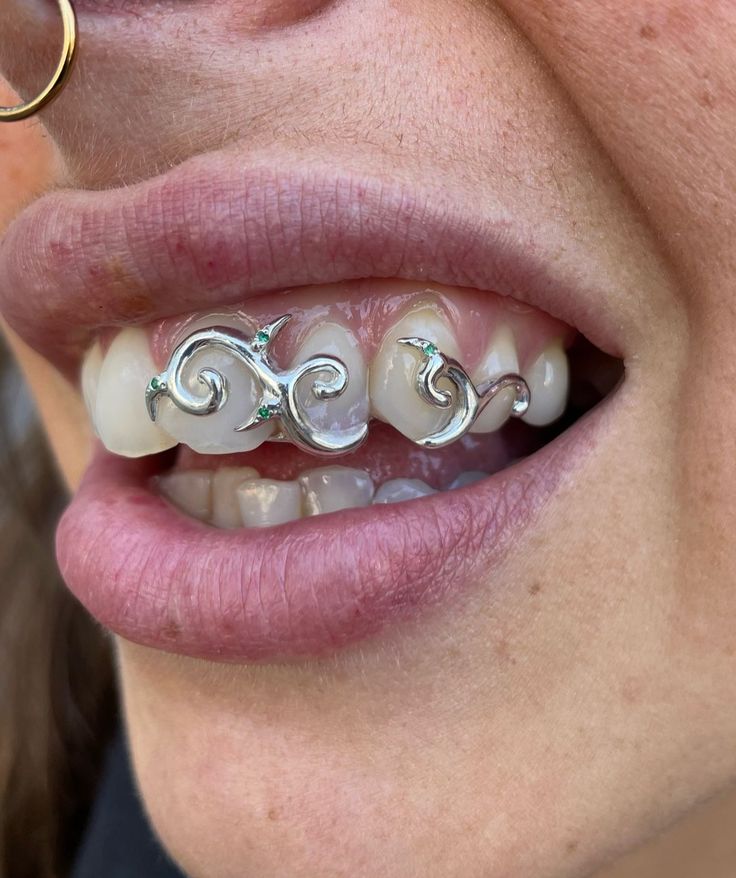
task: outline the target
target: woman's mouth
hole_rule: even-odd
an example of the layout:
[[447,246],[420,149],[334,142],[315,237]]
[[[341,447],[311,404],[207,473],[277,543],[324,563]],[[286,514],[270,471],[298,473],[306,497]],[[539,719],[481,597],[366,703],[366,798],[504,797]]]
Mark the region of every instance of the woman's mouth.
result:
[[[221,179],[194,168],[106,197],[114,206],[101,213],[93,196],[62,195],[20,221],[0,257],[21,288],[3,306],[16,328],[68,373],[81,368],[84,399],[102,446],[58,531],[58,558],[69,587],[103,624],[127,639],[174,652],[233,661],[323,655],[473,587],[487,587],[495,566],[523,535],[567,472],[593,443],[606,406],[580,420],[622,377],[621,361],[594,348],[569,318],[590,310],[515,253],[499,252],[490,235],[485,255],[475,225],[472,246],[462,247],[462,224],[431,218],[432,198],[425,193],[423,223],[396,196],[370,207],[373,225],[350,230],[342,221],[365,209],[370,186],[357,187],[347,205],[340,186],[316,186],[320,211],[294,211],[294,199],[305,198],[306,178],[281,177],[276,198],[288,206],[277,226],[265,214],[254,183],[237,202],[237,178],[223,195]],[[506,284],[501,293],[458,284],[454,278],[482,277],[478,256],[504,268]],[[197,349],[173,382],[174,363],[189,339],[216,341]],[[339,391],[321,393],[331,363],[344,373]],[[288,383],[314,357],[323,365],[305,381]],[[203,187],[218,199],[205,210],[195,202]],[[590,326],[590,335],[610,338],[605,318]],[[256,366],[232,354],[231,345],[245,345]],[[455,434],[446,429],[457,409],[466,417]],[[459,406],[463,385],[475,399],[476,409]],[[130,233],[132,216],[151,234]],[[404,277],[379,277],[393,264]],[[457,260],[448,259],[447,240],[457,245]],[[38,248],[51,255],[46,264],[37,262]],[[521,386],[530,398],[518,408]],[[531,277],[528,297],[518,290]],[[284,380],[270,388],[268,374]]]

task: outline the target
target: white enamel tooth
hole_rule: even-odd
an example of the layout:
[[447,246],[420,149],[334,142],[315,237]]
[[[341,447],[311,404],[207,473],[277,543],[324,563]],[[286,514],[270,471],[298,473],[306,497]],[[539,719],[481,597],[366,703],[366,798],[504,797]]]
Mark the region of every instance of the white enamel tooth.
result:
[[336,323],[331,322],[322,324],[307,335],[292,361],[293,366],[319,354],[333,356],[341,360],[347,367],[349,378],[348,386],[340,396],[331,400],[319,401],[311,391],[313,381],[318,375],[303,379],[297,390],[297,397],[310,420],[320,432],[339,434],[367,423],[369,417],[368,370],[357,339],[350,330]]
[[251,479],[241,483],[236,492],[240,508],[242,523],[247,527],[262,528],[286,523],[301,518],[302,494],[299,483],[295,481],[280,481],[268,479]]
[[[519,369],[518,357],[514,337],[509,326],[501,326],[496,331],[478,368],[473,373],[472,377],[476,386],[496,379],[507,373],[518,373]],[[516,396],[514,390],[510,388],[501,392],[488,403],[471,428],[470,433],[489,433],[500,429],[510,416]]]
[[310,516],[339,511],[344,509],[365,507],[371,504],[374,492],[374,485],[369,475],[364,470],[338,466],[328,466],[304,472],[298,479],[303,491],[305,513]]
[[91,421],[94,427],[95,412],[99,380],[103,362],[103,356],[100,344],[97,340],[84,357],[81,372],[81,386],[84,402]]
[[531,394],[530,407],[522,419],[527,423],[534,426],[543,426],[551,423],[560,417],[566,408],[569,386],[569,369],[568,358],[563,346],[562,341],[558,339],[550,343],[524,373],[523,375],[529,386]]
[[193,470],[168,473],[158,477],[159,492],[186,514],[202,521],[210,521],[212,510],[212,473],[208,471],[197,471]]
[[437,493],[436,490],[420,479],[397,478],[386,482],[378,488],[373,500],[373,504],[391,504],[415,499]]
[[[420,355],[415,349],[397,344],[398,338],[417,336],[433,342],[445,355],[460,359],[456,340],[451,330],[436,308],[429,305],[423,305],[407,313],[390,329],[370,367],[370,395],[372,411],[375,416],[391,425],[410,439],[420,438],[436,431],[446,423],[449,413],[444,409],[433,407],[419,396],[415,387],[415,377]],[[439,384],[440,388],[451,390],[453,385],[443,379]]]
[[[145,401],[145,388],[152,375],[157,372],[151,355],[148,336],[141,328],[126,328],[116,336],[104,357],[97,382],[95,407],[92,419],[100,439],[109,451],[127,457],[138,457],[159,452],[174,446],[178,443],[165,430],[161,424],[155,424],[150,420]],[[93,392],[93,370],[88,376],[88,394]]]
[[[249,419],[260,405],[261,393],[258,384],[247,367],[233,355],[224,350],[211,348],[202,350],[191,359],[187,366],[185,382],[193,393],[203,394],[206,390],[197,377],[200,369],[207,367],[222,373],[228,381],[228,397],[221,409],[208,415],[197,416],[183,412],[168,398],[159,399],[157,422],[178,441],[203,454],[219,454],[249,451],[258,447],[273,434],[275,426],[274,422],[267,422],[249,431],[235,432],[235,428]],[[251,329],[235,318],[207,317],[187,327],[187,335],[197,330],[215,325],[230,327],[247,336],[251,334]]]
[[238,487],[245,481],[259,478],[259,472],[251,467],[222,467],[214,472],[212,478],[212,508],[210,520],[213,525],[220,528],[239,528],[243,525],[237,491]]
[[448,490],[451,490],[468,486],[484,480],[488,477],[489,474],[481,471],[466,471],[462,473],[449,485]]

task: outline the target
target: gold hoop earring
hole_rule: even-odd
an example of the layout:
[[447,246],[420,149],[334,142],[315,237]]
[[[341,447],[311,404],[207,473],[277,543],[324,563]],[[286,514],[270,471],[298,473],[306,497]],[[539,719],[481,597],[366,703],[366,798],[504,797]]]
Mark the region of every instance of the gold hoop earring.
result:
[[52,79],[46,87],[37,97],[30,101],[14,107],[0,107],[0,122],[10,122],[21,121],[34,115],[56,98],[66,83],[70,74],[75,56],[77,44],[77,26],[75,13],[70,0],[57,0],[63,23],[63,49],[60,61]]

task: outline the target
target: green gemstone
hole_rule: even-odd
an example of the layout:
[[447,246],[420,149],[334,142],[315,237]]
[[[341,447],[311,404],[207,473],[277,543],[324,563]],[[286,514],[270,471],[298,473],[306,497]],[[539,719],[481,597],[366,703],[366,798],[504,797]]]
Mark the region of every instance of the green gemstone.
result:
[[155,391],[156,391],[160,390],[161,384],[160,380],[156,377],[155,377],[151,379],[150,384],[150,388]]
[[268,342],[270,338],[269,333],[263,330],[259,330],[256,334],[255,338],[258,343],[264,344]]
[[264,406],[259,408],[257,414],[262,420],[266,420],[270,419],[272,415],[272,411],[267,407]]
[[427,342],[422,349],[427,356],[431,356],[437,353],[438,350],[436,345],[430,342]]

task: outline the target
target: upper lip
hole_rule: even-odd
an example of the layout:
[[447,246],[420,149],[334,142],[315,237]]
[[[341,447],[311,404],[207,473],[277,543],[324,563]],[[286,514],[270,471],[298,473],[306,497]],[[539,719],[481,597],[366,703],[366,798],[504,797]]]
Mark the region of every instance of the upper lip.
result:
[[464,184],[444,177],[441,185],[354,171],[324,161],[304,160],[293,154],[280,155],[277,168],[272,159],[224,152],[196,157],[159,177],[126,188],[97,192],[59,191],[40,198],[14,222],[0,245],[0,307],[11,326],[57,366],[71,372],[96,331],[104,327],[152,321],[162,317],[239,302],[256,294],[303,285],[370,277],[397,277],[486,289],[517,297],[578,329],[599,347],[621,357],[620,325],[607,305],[606,280],[588,251],[560,238],[562,234],[555,225],[528,227],[493,202],[461,190]]

